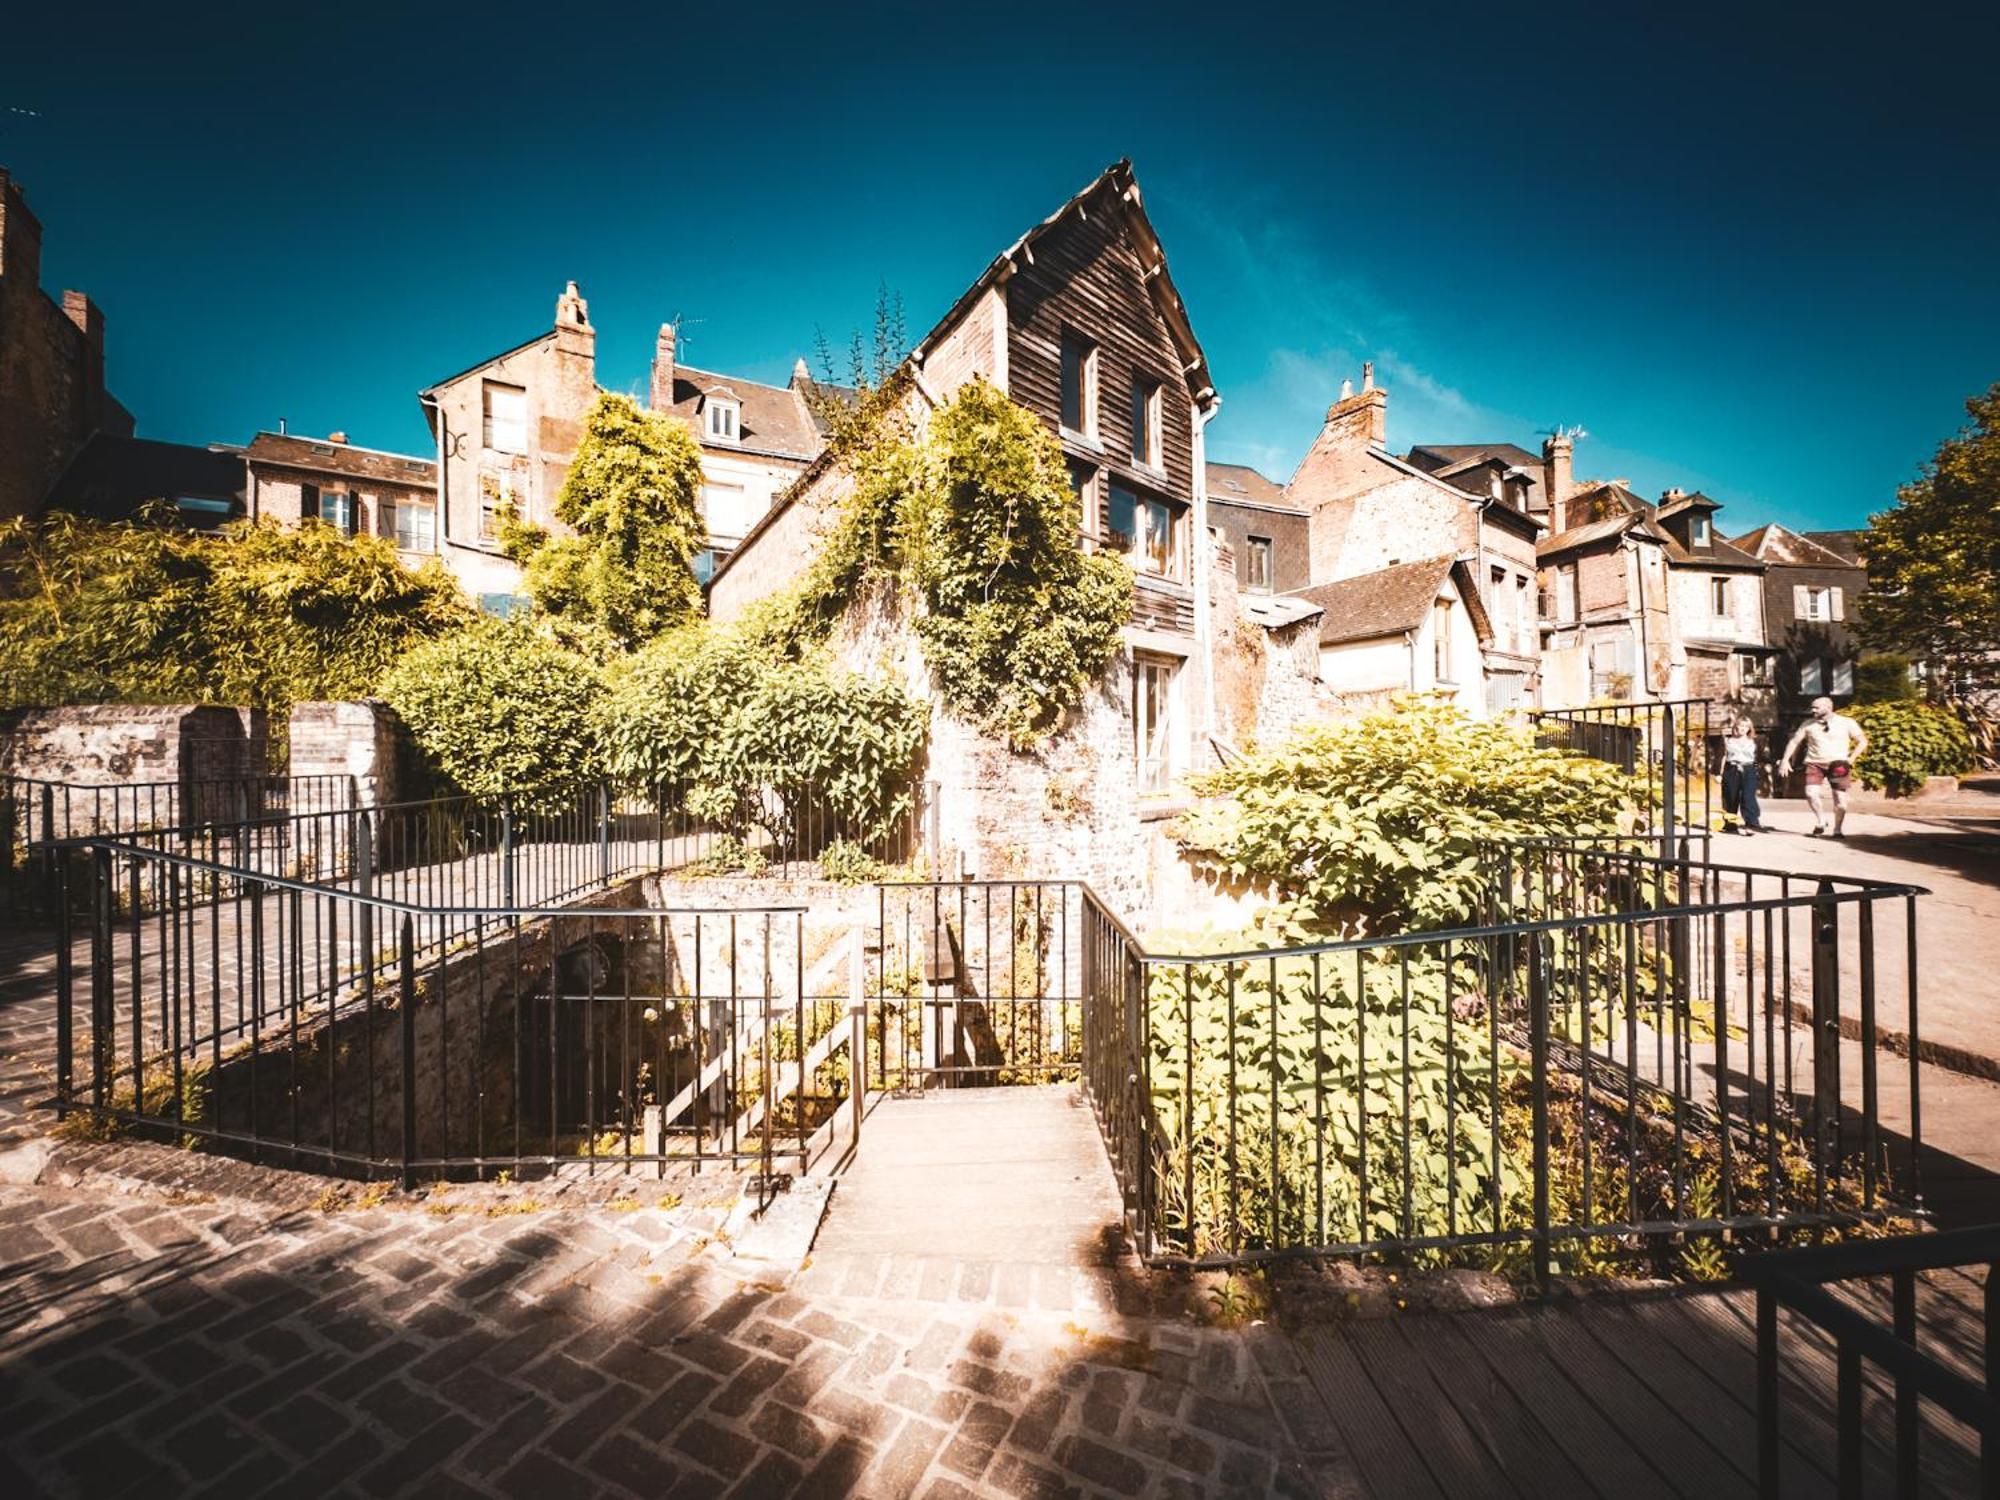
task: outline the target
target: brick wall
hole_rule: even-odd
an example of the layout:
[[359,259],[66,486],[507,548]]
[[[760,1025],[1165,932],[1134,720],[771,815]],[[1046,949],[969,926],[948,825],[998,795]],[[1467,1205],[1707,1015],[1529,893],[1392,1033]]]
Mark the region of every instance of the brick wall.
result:
[[294,777],[340,776],[352,779],[355,806],[379,806],[406,799],[405,771],[411,755],[407,734],[386,703],[377,700],[304,702],[294,705],[289,724],[290,774]]
[[264,770],[262,714],[216,706],[112,704],[12,710],[0,713],[0,772],[15,777],[98,785],[226,779],[261,774]]

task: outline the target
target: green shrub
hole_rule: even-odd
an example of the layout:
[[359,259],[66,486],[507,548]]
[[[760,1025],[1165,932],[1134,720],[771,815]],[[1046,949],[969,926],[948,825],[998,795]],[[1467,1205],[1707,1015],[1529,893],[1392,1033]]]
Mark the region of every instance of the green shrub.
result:
[[484,796],[527,790],[555,791],[598,779],[604,767],[594,708],[604,689],[594,663],[548,640],[523,623],[495,619],[410,652],[383,679],[379,691],[404,722],[427,760],[463,793]]
[[1607,764],[1536,746],[1529,730],[1500,722],[1471,720],[1451,707],[1416,701],[1355,720],[1310,728],[1281,748],[1257,754],[1195,781],[1196,791],[1214,800],[1181,819],[1174,834],[1191,860],[1220,874],[1269,886],[1292,907],[1299,934],[1374,934],[1472,924],[1485,897],[1480,851],[1494,840],[1609,834],[1628,822],[1641,790],[1637,781]]
[[837,839],[872,849],[882,845],[913,809],[915,779],[927,734],[927,707],[893,682],[835,670],[821,663],[772,660],[763,645],[727,630],[695,625],[664,636],[643,649],[620,671],[599,715],[609,772],[629,787],[659,788],[697,819],[745,837],[755,827],[791,848],[814,849]]
[[861,885],[881,879],[887,866],[863,845],[842,838],[835,840],[820,851],[818,860],[823,878],[839,885]]
[[1906,656],[1890,653],[1880,653],[1862,657],[1855,665],[1855,702],[1862,704],[1908,700],[1916,697],[1910,662]]
[[86,702],[213,702],[264,708],[280,730],[294,701],[363,696],[394,661],[415,644],[461,629],[474,615],[449,574],[434,559],[415,571],[404,566],[388,541],[314,524],[283,530],[273,521],[240,524],[222,533],[189,533],[168,511],[129,522],[104,523],[60,514],[0,526],[0,705],[49,705]]
[[1912,700],[1861,704],[1849,711],[1868,735],[1868,750],[1853,763],[1864,784],[1898,797],[1915,791],[1929,775],[1959,775],[1971,769],[1974,763],[1972,743],[1962,723],[1950,711]]

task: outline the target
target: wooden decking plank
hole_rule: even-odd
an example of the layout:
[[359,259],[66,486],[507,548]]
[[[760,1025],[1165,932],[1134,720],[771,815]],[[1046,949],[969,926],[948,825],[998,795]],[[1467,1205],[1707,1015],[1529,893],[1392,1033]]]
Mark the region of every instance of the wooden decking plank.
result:
[[1348,1329],[1350,1346],[1384,1401],[1395,1414],[1447,1495],[1471,1497],[1475,1500],[1498,1495],[1525,1494],[1486,1449],[1433,1380],[1425,1364],[1393,1326],[1395,1319],[1352,1323]]
[[1512,1313],[1489,1315],[1471,1315],[1455,1320],[1455,1328],[1489,1368],[1504,1381],[1508,1379],[1541,1428],[1556,1441],[1567,1444],[1572,1457],[1599,1491],[1614,1496],[1688,1495],[1693,1492],[1678,1486],[1670,1472],[1671,1458],[1637,1446],[1600,1406],[1589,1385],[1572,1380],[1556,1363],[1529,1325],[1530,1314]]
[[1415,1500],[1444,1500],[1416,1443],[1406,1434],[1364,1370],[1354,1349],[1347,1342],[1344,1328],[1311,1330],[1297,1340],[1300,1359],[1312,1384],[1335,1423],[1370,1494],[1411,1498]]
[[[1581,1412],[1578,1394],[1525,1342],[1515,1360],[1491,1362],[1471,1338],[1471,1325],[1492,1320],[1463,1314],[1407,1320],[1401,1331],[1424,1358],[1438,1384],[1466,1422],[1525,1492],[1532,1495],[1593,1494],[1621,1497],[1644,1494],[1672,1494],[1659,1477],[1644,1466],[1594,1412]],[[1600,1453],[1606,1433],[1611,1436],[1613,1453]]]
[[1690,1419],[1637,1377],[1581,1325],[1592,1309],[1551,1307],[1534,1310],[1529,1322],[1557,1368],[1582,1389],[1590,1390],[1597,1405],[1628,1440],[1642,1451],[1672,1455],[1677,1485],[1683,1492],[1714,1500],[1723,1496],[1752,1496],[1755,1486]]

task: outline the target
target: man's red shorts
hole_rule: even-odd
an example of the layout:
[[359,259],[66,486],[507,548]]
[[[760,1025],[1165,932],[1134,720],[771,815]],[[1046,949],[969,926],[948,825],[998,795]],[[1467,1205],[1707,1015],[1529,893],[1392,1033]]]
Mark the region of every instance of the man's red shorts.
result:
[[1841,792],[1850,790],[1852,775],[1851,762],[1841,761],[1825,764],[1807,762],[1805,769],[1807,786],[1826,784]]

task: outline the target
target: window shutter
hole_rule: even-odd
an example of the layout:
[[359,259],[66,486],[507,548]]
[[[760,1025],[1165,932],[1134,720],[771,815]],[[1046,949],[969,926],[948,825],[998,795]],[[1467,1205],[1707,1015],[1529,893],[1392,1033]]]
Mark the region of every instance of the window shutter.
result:
[[1794,585],[1794,617],[1798,619],[1808,618],[1808,588],[1803,585]]
[[348,498],[347,515],[347,531],[350,536],[358,535],[360,529],[360,519],[361,503],[359,495],[351,491]]
[[301,488],[301,497],[300,512],[302,520],[317,520],[319,516],[319,491],[317,486],[305,483]]
[[1830,616],[1833,621],[1844,621],[1844,590],[1836,587],[1830,590]]

